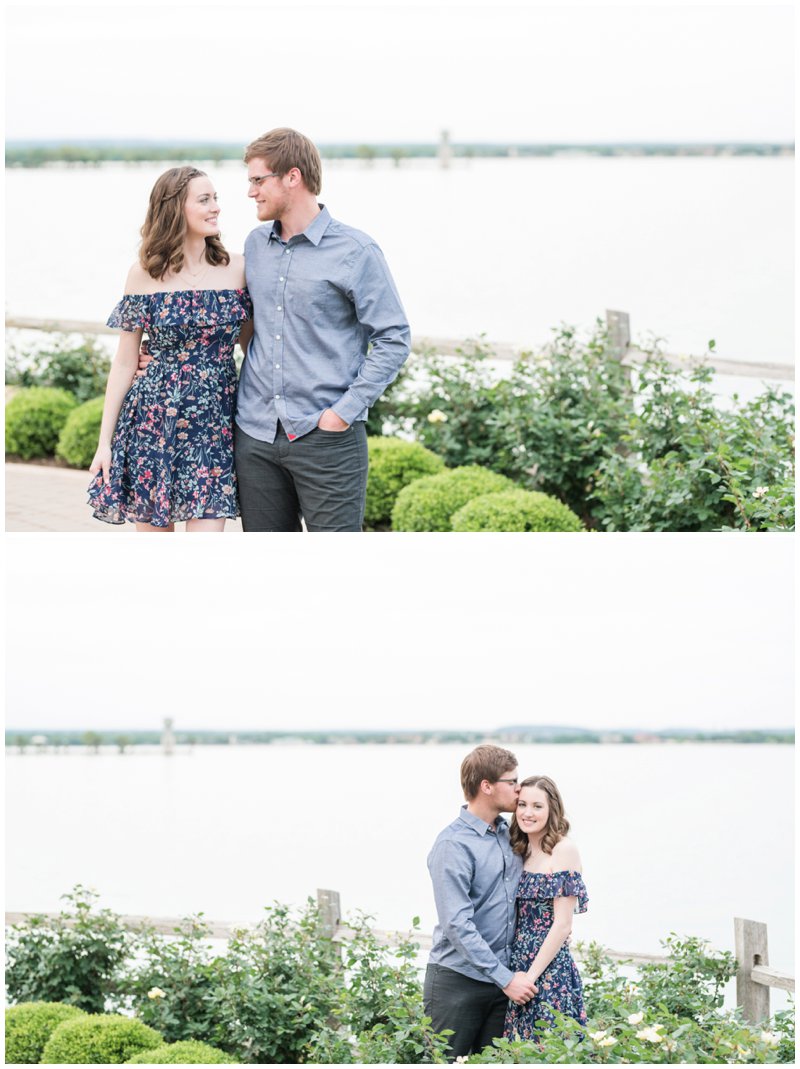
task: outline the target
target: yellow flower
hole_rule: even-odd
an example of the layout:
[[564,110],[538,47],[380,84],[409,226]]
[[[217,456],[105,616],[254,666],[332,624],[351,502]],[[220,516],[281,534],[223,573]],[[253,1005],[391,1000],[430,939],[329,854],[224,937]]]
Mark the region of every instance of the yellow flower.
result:
[[644,1018],[644,1012],[638,1012],[628,1016],[627,1020],[629,1024],[634,1025],[641,1023]]
[[149,992],[148,990],[147,997],[152,1000],[155,1000],[166,997],[166,993],[158,987],[152,987]]
[[650,1026],[636,1033],[636,1038],[646,1040],[652,1043],[659,1043],[665,1038],[660,1035],[657,1029],[664,1026]]
[[612,1046],[616,1044],[617,1040],[612,1037],[606,1037],[598,1042],[599,1046],[607,1048]]
[[440,410],[434,409],[428,414],[428,422],[433,423],[442,423],[448,421],[448,416]]
[[590,1036],[594,1041],[599,1043],[608,1033],[604,1030],[600,1030],[593,1033],[589,1033]]

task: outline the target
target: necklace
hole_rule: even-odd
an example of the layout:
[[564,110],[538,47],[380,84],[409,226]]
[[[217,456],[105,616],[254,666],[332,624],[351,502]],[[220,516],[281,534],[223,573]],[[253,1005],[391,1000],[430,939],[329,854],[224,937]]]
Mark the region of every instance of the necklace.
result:
[[206,260],[204,269],[199,272],[194,273],[189,270],[185,263],[181,270],[179,273],[179,277],[185,273],[190,279],[197,281],[205,277],[209,269],[210,265],[208,261]]

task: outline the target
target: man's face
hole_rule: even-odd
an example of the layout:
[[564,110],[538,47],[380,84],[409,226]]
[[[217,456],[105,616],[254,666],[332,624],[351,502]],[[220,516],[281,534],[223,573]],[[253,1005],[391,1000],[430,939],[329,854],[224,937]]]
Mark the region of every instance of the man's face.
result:
[[[255,200],[258,221],[279,220],[289,207],[289,191],[286,184],[287,176],[279,176],[275,174],[266,159],[255,157],[248,162],[248,177],[249,185],[248,196]],[[262,179],[263,181],[252,181]]]
[[504,772],[498,781],[492,784],[494,800],[499,807],[499,812],[514,812],[516,808],[520,790],[517,775],[517,767],[512,767]]

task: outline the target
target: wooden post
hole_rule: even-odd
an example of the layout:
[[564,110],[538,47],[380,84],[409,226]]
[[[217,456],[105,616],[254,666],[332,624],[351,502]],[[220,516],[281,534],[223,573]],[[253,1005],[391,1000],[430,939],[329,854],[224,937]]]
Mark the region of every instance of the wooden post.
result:
[[[338,925],[341,923],[341,906],[340,895],[338,891],[327,889],[317,889],[317,904],[323,928],[329,938],[333,939]],[[342,961],[343,947],[340,942],[335,959],[341,967]]]
[[608,335],[608,348],[609,356],[620,361],[624,357],[630,345],[631,340],[630,327],[630,318],[627,312],[612,310],[606,310],[606,319]]
[[735,936],[735,954],[738,965],[736,980],[737,1005],[741,1008],[744,1019],[751,1024],[757,1024],[769,1017],[770,1007],[769,987],[753,981],[751,971],[756,966],[765,966],[769,964],[768,957],[767,924],[740,918],[734,918]]

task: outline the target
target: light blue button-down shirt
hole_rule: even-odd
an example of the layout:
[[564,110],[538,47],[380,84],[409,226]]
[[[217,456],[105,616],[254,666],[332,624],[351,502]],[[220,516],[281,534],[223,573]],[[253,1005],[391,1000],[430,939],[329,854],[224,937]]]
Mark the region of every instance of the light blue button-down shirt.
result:
[[524,861],[511,848],[508,823],[500,816],[494,828],[470,812],[463,806],[459,817],[439,835],[428,857],[428,866],[432,879],[438,919],[428,960],[477,980],[494,983],[502,989],[508,985],[515,973],[508,967],[516,923],[516,895]]
[[380,248],[368,235],[332,219],[325,206],[304,231],[283,242],[278,221],[252,230],[245,244],[247,286],[254,305],[254,335],[247,352],[239,382],[236,422],[247,434],[262,441],[274,442],[279,419],[289,437],[300,437],[315,428],[324,409],[330,408],[347,424],[366,419],[367,411],[394,379],[409,353],[410,331],[402,304]]

